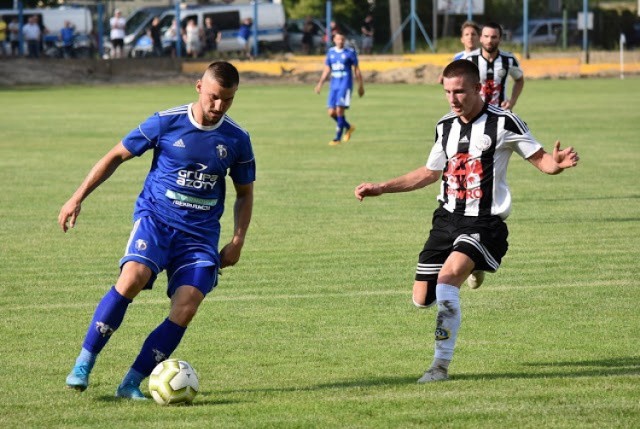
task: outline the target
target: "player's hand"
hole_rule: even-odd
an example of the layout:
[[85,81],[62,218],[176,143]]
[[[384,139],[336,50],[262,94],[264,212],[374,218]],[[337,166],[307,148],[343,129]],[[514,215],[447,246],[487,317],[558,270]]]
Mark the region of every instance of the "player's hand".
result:
[[364,87],[363,86],[359,86],[358,91],[358,93],[359,97],[363,97],[365,93]]
[[58,219],[58,223],[65,234],[69,228],[74,228],[76,223],[77,217],[79,216],[81,209],[81,204],[74,199],[69,199],[62,207],[59,213]]
[[512,110],[515,104],[516,103],[512,104],[510,99],[506,99],[501,103],[500,107],[504,109],[505,110]]
[[560,142],[558,139],[555,143],[552,156],[554,160],[560,167],[564,169],[568,168],[575,167],[580,159],[577,152],[571,146],[564,149],[560,149]]
[[322,83],[321,85],[320,83],[315,86],[314,90],[316,94],[320,94],[322,86]]
[[220,268],[224,268],[228,266],[233,266],[239,261],[243,244],[243,242],[234,238],[231,242],[224,246],[220,252],[220,256],[221,264]]
[[370,196],[378,196],[382,194],[382,190],[380,185],[366,182],[361,184],[356,187],[354,193],[356,198],[361,202],[365,197]]

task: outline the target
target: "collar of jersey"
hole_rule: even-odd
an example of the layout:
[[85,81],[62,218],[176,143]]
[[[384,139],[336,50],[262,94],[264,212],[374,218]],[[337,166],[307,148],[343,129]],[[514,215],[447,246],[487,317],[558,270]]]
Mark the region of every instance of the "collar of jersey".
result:
[[223,122],[226,116],[227,115],[223,115],[223,116],[216,124],[209,126],[205,126],[201,124],[198,123],[195,119],[192,114],[192,107],[193,103],[188,104],[188,117],[192,125],[197,128],[204,131],[209,131],[217,129]]

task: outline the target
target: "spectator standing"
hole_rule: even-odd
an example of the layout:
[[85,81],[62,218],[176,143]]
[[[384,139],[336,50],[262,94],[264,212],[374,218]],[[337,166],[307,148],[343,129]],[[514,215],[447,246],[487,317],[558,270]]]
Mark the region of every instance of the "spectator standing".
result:
[[252,59],[250,41],[252,29],[253,21],[251,18],[245,18],[242,22],[238,34],[238,39],[239,43],[243,46],[243,54],[245,58]]
[[361,27],[362,45],[362,54],[371,54],[373,46],[374,38],[374,33],[373,16],[369,13],[365,18],[363,22]]
[[163,37],[171,43],[171,56],[175,58],[177,46],[177,40],[179,33],[176,19],[173,19],[171,26],[166,30]]
[[11,56],[18,56],[20,51],[19,46],[20,32],[20,28],[18,18],[14,16],[8,26],[9,31],[8,36],[10,42]]
[[28,22],[23,27],[23,35],[25,40],[27,44],[28,54],[27,56],[30,58],[40,58],[42,32],[40,27],[36,16],[33,15],[28,18]]
[[4,20],[2,15],[0,15],[0,55],[5,56],[7,55],[7,51],[5,47],[5,44],[7,40],[7,24]]
[[64,58],[73,58],[73,47],[75,35],[75,29],[70,21],[65,21],[64,26],[60,31],[60,40],[62,41],[63,49],[63,54]]
[[213,21],[211,17],[206,17],[205,20],[204,38],[205,42],[205,51],[213,56],[217,50],[218,43],[220,42],[222,34],[217,26]]
[[311,16],[307,16],[304,22],[302,30],[302,41],[301,39],[302,52],[307,55],[313,53],[314,49],[313,33],[314,27]]
[[149,29],[149,34],[152,41],[153,51],[154,56],[159,57],[163,55],[162,41],[162,37],[159,17],[155,17],[152,21],[151,25]]
[[112,50],[111,55],[112,58],[122,58],[124,45],[125,31],[126,20],[123,18],[120,10],[116,9],[114,12],[114,16],[110,18],[110,38],[112,46]]
[[185,41],[186,51],[187,56],[191,56],[192,58],[196,58],[200,55],[201,47],[202,31],[197,25],[195,19],[189,19],[185,28],[184,41]]

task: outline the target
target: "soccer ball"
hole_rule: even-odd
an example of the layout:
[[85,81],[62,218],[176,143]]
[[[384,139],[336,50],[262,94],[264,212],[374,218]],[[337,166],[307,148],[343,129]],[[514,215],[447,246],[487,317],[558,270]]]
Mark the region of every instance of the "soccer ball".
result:
[[149,382],[149,390],[154,400],[161,405],[184,403],[191,403],[199,389],[199,383],[197,373],[188,362],[176,359],[169,359],[158,364],[154,369],[150,375]]

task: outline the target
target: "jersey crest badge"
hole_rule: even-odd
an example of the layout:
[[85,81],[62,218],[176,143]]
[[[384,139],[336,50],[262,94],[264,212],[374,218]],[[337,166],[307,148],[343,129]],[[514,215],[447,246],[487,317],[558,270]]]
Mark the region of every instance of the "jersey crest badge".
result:
[[224,145],[220,144],[221,145],[217,145],[216,148],[217,154],[220,159],[222,159],[226,158],[228,154],[227,149],[228,148]]
[[485,134],[475,141],[474,144],[475,148],[480,151],[484,151],[488,150],[491,147],[492,143],[492,138]]
[[141,251],[143,251],[147,249],[147,243],[145,240],[139,239],[137,241],[136,239],[135,246],[136,250]]

